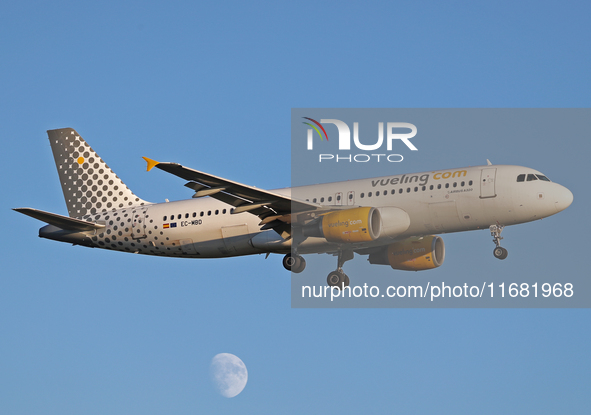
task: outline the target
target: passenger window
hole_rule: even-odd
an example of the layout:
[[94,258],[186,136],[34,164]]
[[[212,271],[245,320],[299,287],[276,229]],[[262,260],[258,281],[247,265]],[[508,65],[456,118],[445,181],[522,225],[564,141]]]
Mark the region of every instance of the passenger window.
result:
[[461,183],[462,188],[463,186],[464,188],[465,183],[463,180]]
[[362,198],[364,198],[364,193],[361,193],[360,196]]
[[399,194],[403,193],[403,189],[401,187],[399,190]]
[[226,209],[223,209],[222,214],[226,214]]
[[317,202],[317,198],[313,198],[313,203],[316,203]]
[[521,174],[517,176],[517,182],[524,182],[525,180],[526,175],[525,174]]
[[453,185],[454,188],[457,187],[457,182],[454,182]]
[[425,191],[426,190],[426,186],[422,186],[422,191]]
[[449,188],[449,183],[446,183],[445,186],[445,188]]
[[185,218],[189,218],[189,213],[186,213],[185,216]]
[[528,174],[527,177],[527,181],[532,181],[537,180],[536,176],[533,174]]
[[392,189],[391,192],[392,196],[393,195],[396,193],[395,189]]
[[471,186],[473,185],[473,181],[471,179],[469,182],[470,187]]
[[437,189],[441,189],[441,184],[438,184]]
[[376,194],[376,196],[379,196],[380,195],[380,191],[377,191]]
[[200,214],[201,217],[205,216],[204,215],[204,211],[201,211]]
[[368,197],[372,197],[372,194],[374,193],[370,192],[368,193]]
[[219,214],[219,210],[215,210],[215,215],[218,215]]
[[433,190],[434,188],[434,186],[432,185],[430,185],[430,190]]
[[197,216],[196,212],[193,212],[192,215],[193,219],[194,218]]
[[331,202],[332,200],[332,196],[329,196],[328,198],[328,202]]
[[207,215],[210,216],[211,216],[211,213],[213,212],[209,211],[208,211]]
[[178,214],[177,218],[180,219],[182,218],[182,214]]
[[550,181],[546,176],[537,174],[536,175],[539,180],[546,181],[550,182]]
[[167,220],[167,216],[164,216],[163,219],[163,221],[166,221]]
[[411,190],[411,188],[407,188],[407,192],[408,194]]
[[320,201],[321,203],[324,202],[324,197],[321,197]]

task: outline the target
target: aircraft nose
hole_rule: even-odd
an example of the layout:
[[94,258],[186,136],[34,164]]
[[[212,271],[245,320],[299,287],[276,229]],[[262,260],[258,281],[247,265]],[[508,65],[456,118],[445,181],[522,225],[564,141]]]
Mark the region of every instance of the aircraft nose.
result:
[[572,204],[573,200],[573,195],[571,191],[565,187],[561,186],[555,193],[555,207],[558,213],[559,212],[567,208]]

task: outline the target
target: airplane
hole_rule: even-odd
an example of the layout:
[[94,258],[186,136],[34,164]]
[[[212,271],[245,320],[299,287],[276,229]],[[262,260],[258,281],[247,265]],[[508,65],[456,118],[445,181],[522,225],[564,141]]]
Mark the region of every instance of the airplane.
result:
[[442,265],[445,258],[445,246],[440,234],[489,228],[495,245],[493,255],[502,261],[509,253],[500,244],[503,227],[545,218],[566,209],[573,202],[573,194],[565,187],[551,181],[539,171],[526,167],[507,165],[485,165],[278,189],[267,191],[192,169],[176,163],[162,163],[146,157],[147,171],[157,168],[186,180],[185,186],[194,192],[192,199],[162,203],[151,203],[141,199],[132,192],[73,128],[65,128],[47,131],[69,215],[65,216],[30,208],[13,209],[48,224],[38,231],[40,237],[82,246],[148,255],[191,258],[217,258],[259,254],[282,254],[284,269],[300,274],[307,266],[303,254],[326,253],[337,256],[337,268],[327,276],[327,285],[343,289],[351,283],[341,267],[355,255],[367,255],[371,264],[387,265],[396,270],[416,271],[432,269]]

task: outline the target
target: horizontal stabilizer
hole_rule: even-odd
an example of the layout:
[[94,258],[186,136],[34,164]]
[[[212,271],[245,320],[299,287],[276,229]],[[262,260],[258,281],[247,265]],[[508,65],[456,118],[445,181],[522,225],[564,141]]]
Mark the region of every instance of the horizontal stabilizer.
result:
[[98,224],[64,216],[31,208],[16,208],[15,211],[21,213],[65,230],[76,231],[80,232],[100,229],[105,227],[105,225]]

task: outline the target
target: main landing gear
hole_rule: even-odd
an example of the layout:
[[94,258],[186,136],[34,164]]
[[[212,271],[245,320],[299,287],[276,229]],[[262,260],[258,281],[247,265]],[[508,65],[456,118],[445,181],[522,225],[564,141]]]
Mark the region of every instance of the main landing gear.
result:
[[301,256],[296,254],[292,255],[291,253],[285,255],[282,262],[285,269],[292,272],[296,273],[300,273],[306,268],[306,263],[305,259]]
[[493,251],[493,255],[497,258],[502,260],[508,257],[508,250],[500,246],[500,240],[504,238],[500,236],[504,226],[500,225],[491,225],[489,228],[491,235],[496,246]]
[[[328,274],[327,283],[330,287],[337,287],[342,289],[350,285],[350,278],[343,272],[342,267],[346,261],[353,259],[354,255],[353,251],[338,251],[338,258],[337,269]],[[306,268],[306,263],[304,258],[296,253],[288,253],[283,259],[283,265],[286,270],[296,273],[300,273]]]
[[348,276],[343,272],[342,267],[345,262],[349,260],[353,259],[354,255],[353,251],[344,251],[338,250],[338,258],[337,269],[328,274],[327,279],[327,284],[331,287],[337,287],[341,289],[350,285],[350,280]]

